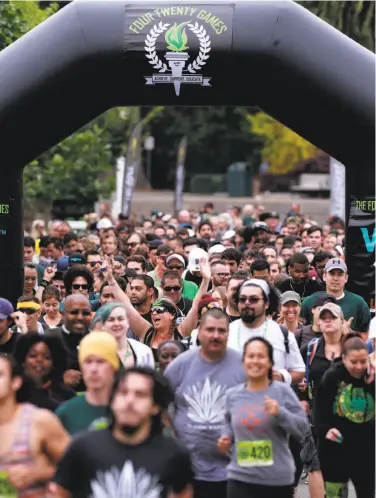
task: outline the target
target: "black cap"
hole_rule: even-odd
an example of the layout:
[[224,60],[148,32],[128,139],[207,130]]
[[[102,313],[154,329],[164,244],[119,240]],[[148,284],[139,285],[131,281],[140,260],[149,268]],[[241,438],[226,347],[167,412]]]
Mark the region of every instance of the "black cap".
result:
[[159,239],[155,239],[155,240],[150,241],[149,246],[150,251],[152,249],[156,249],[161,245],[164,243]]
[[325,293],[315,296],[312,307],[324,306],[327,303],[332,303],[337,304],[337,301],[335,296],[328,293]]
[[261,213],[259,216],[259,220],[264,222],[266,219],[275,218],[279,219],[280,217],[279,213],[276,211],[273,211],[269,212]]
[[87,263],[87,260],[85,256],[81,253],[74,253],[70,255],[68,259],[68,267],[70,267],[77,264],[84,265]]

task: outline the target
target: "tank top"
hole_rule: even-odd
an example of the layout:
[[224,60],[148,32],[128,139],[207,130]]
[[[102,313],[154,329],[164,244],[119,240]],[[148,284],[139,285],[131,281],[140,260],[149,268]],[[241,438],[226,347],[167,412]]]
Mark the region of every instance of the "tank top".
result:
[[32,464],[34,460],[31,453],[30,442],[31,428],[33,416],[37,408],[30,404],[25,404],[21,410],[19,424],[16,430],[16,434],[11,448],[4,454],[0,455],[0,494],[1,498],[46,498],[46,486],[35,484],[27,490],[16,490],[9,482],[7,478],[7,468],[19,464],[25,465]]

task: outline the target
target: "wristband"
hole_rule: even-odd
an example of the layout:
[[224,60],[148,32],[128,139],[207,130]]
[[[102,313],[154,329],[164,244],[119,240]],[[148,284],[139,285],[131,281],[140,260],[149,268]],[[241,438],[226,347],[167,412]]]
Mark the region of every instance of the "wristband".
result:
[[49,281],[43,279],[40,283],[40,286],[44,288],[49,287],[47,286],[51,285]]

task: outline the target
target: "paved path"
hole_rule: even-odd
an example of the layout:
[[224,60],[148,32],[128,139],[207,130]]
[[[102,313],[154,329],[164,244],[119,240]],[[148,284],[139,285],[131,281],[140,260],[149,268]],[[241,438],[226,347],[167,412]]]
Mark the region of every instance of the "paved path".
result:
[[[206,195],[184,194],[184,207],[198,209],[206,202],[210,201],[214,203],[216,211],[220,213],[226,210],[231,205],[243,206],[250,203],[255,204],[259,203],[264,205],[267,211],[276,210],[282,215],[288,212],[292,202],[299,202],[304,213],[310,214],[318,223],[324,223],[327,219],[329,215],[330,203],[329,199],[319,199],[301,198],[295,194],[268,194],[253,198],[249,197],[245,198],[232,198],[223,193],[212,195]],[[135,192],[132,204],[132,210],[138,214],[150,215],[151,210],[157,209],[163,212],[171,212],[173,208],[173,191],[151,191],[149,192]]]

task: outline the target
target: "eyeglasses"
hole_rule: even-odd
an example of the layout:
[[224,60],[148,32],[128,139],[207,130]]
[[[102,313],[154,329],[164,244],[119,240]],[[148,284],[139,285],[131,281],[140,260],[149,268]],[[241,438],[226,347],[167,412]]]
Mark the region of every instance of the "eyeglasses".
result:
[[92,313],[88,310],[87,309],[83,310],[74,309],[70,311],[67,312],[70,313],[72,315],[79,316],[77,315],[82,314],[84,316],[90,316],[91,314]]
[[30,316],[36,313],[37,310],[30,308],[31,309],[27,308],[22,308],[24,309],[18,309],[15,311],[24,313],[29,316]]
[[87,290],[89,289],[89,285],[87,284],[73,284],[72,287],[72,289],[77,290],[81,289],[83,290]]
[[183,270],[185,267],[182,265],[169,265],[166,267],[170,270]]
[[93,268],[97,265],[102,265],[102,261],[92,261],[88,263],[90,264],[89,265]]
[[156,306],[151,308],[151,313],[164,314],[162,313],[168,312],[167,308],[166,308],[162,306]]
[[216,275],[221,278],[225,278],[230,276],[230,273],[217,273]]
[[252,296],[248,297],[242,296],[240,297],[239,298],[239,302],[243,304],[247,302],[248,302],[251,304],[258,304],[259,302],[264,300],[264,298],[260,297],[256,297]]
[[177,292],[181,290],[181,286],[167,286],[162,289],[167,292],[173,292],[171,291]]

